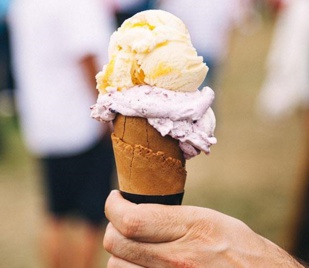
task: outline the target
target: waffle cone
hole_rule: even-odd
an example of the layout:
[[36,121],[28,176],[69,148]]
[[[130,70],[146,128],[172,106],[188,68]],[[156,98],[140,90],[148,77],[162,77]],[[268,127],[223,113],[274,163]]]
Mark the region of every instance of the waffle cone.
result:
[[149,125],[146,119],[135,117],[126,117],[118,114],[114,122],[114,132],[112,135],[112,139],[116,163],[119,185],[120,190],[125,192],[142,195],[170,195],[184,192],[184,187],[186,179],[185,161],[181,149],[179,148],[178,141],[168,136],[162,137],[159,132]]

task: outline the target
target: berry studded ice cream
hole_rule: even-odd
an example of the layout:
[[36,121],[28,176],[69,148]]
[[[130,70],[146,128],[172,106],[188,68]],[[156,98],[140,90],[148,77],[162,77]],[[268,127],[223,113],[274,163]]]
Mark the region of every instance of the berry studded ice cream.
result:
[[106,88],[107,92],[99,96],[97,103],[92,109],[92,117],[102,121],[112,121],[115,117],[117,113],[127,116],[134,116],[147,118],[149,124],[159,131],[162,136],[169,135],[175,139],[177,139],[186,159],[190,159],[201,151],[208,153],[211,145],[216,143],[216,139],[213,135],[215,124],[215,119],[214,114],[210,106],[214,98],[214,93],[209,87],[191,92],[180,92],[154,87],[147,85],[141,85],[119,91],[114,87],[110,87]]

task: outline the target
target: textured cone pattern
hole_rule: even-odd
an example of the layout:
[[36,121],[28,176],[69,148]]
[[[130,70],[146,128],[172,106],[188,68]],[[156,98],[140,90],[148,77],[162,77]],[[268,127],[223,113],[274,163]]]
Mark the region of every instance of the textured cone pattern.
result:
[[112,139],[117,168],[119,186],[120,190],[125,192],[144,195],[169,195],[183,192],[186,178],[185,161],[177,141],[168,136],[163,138],[158,131],[149,125],[146,119],[134,117],[126,117],[119,114],[114,122],[114,132],[112,135]]

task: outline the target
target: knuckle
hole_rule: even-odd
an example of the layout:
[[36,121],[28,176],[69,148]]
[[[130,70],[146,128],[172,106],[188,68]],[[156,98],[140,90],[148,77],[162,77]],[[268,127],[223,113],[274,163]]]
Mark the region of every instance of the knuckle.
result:
[[196,268],[197,266],[197,264],[192,260],[188,258],[186,258],[182,255],[169,255],[171,256],[166,256],[165,260],[164,260],[168,267],[183,268]]
[[118,263],[117,259],[113,256],[111,256],[108,261],[107,266],[107,268],[110,268],[117,267]]
[[121,230],[123,235],[128,238],[135,237],[137,236],[142,226],[143,225],[142,220],[136,213],[131,214],[125,213],[127,214],[123,215],[122,222],[122,230]]
[[114,246],[115,242],[114,244],[113,233],[112,235],[111,231],[106,231],[106,232],[103,239],[103,245],[104,249],[110,253],[114,252],[113,251]]

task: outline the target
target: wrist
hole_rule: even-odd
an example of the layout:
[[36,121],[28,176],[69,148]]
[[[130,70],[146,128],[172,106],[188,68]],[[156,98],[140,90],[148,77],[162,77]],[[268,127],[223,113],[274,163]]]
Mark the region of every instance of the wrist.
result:
[[[268,259],[273,260],[273,263],[274,267],[278,267],[295,268],[304,268],[306,267],[297,260],[287,252],[272,242],[268,240],[265,238],[263,238],[266,242],[268,245],[268,247],[266,247],[267,253],[264,255],[268,256],[265,263],[267,266],[267,261],[269,265],[269,263],[267,260]],[[268,249],[272,248],[272,250]]]

